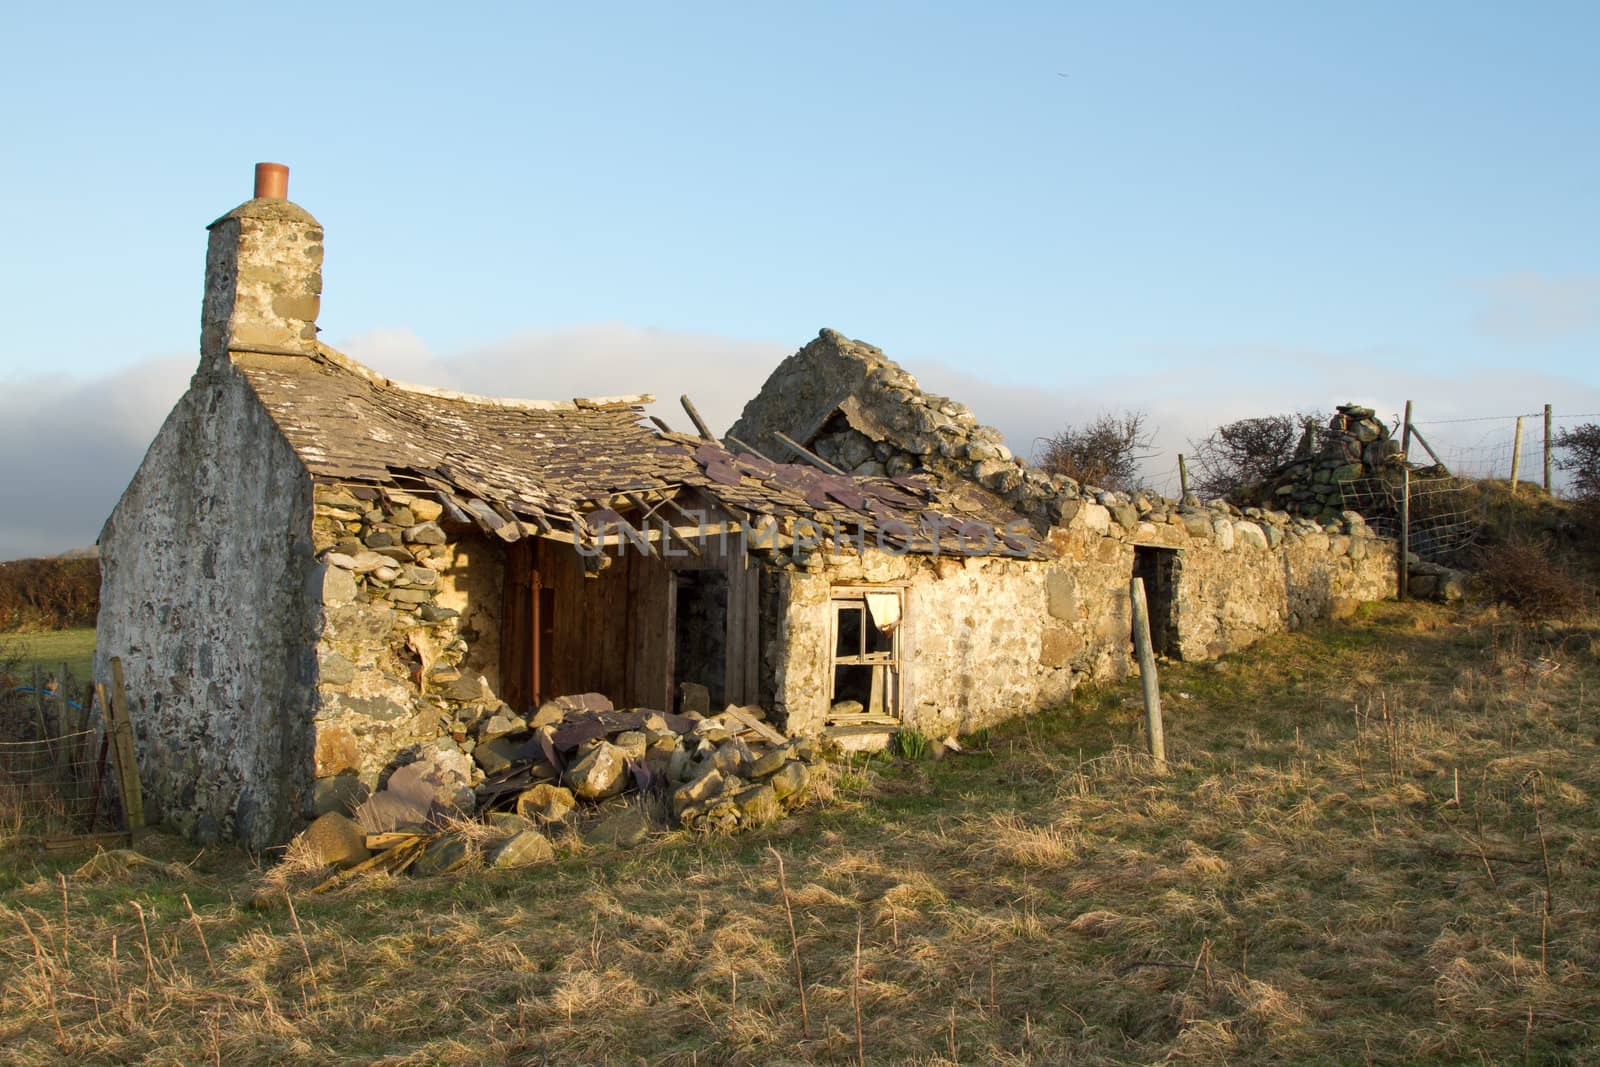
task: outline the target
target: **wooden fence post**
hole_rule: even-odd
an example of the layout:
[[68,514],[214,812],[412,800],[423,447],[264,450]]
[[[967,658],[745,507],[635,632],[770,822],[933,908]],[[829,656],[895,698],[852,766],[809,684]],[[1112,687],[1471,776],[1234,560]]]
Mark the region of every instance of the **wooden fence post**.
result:
[[141,786],[135,751],[133,732],[127,709],[123,668],[119,656],[110,658],[112,677],[109,701],[106,706],[106,730],[111,740],[111,749],[128,830],[131,835],[145,828]]
[[1400,531],[1398,551],[1397,594],[1400,601],[1408,600],[1409,590],[1410,491],[1410,468],[1408,455],[1412,429],[1412,401],[1408,400],[1405,405],[1404,425],[1402,443],[1402,487],[1400,505]]
[[1522,445],[1523,439],[1524,417],[1520,415],[1516,417],[1514,435],[1510,477],[1510,492],[1512,496],[1516,495],[1519,478]]
[[1187,469],[1184,455],[1180,453],[1177,456],[1178,469],[1180,481],[1180,499],[1185,498],[1189,495],[1189,490]]
[[1136,576],[1130,580],[1130,597],[1132,609],[1133,635],[1141,679],[1145,708],[1150,754],[1162,773],[1167,769],[1158,675],[1150,637],[1148,607],[1143,579]]
[[1543,406],[1543,486],[1547,496],[1553,492],[1552,477],[1552,406],[1548,403]]

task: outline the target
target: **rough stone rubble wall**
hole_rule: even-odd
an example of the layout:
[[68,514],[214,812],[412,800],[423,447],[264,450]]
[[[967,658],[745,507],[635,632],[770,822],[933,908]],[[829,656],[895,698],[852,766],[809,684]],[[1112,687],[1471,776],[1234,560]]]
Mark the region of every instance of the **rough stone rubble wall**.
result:
[[838,585],[896,585],[905,588],[904,619],[899,637],[902,671],[902,717],[909,723],[940,736],[1016,715],[1019,711],[1061,703],[1071,695],[1071,676],[1064,667],[1041,664],[1038,613],[1044,598],[1045,566],[1017,559],[894,556],[871,549],[864,555],[816,556],[810,565],[780,571],[774,576],[782,586],[780,623],[764,649],[774,665],[773,703],[791,734],[820,733],[829,710],[831,593]]
[[892,556],[870,549],[864,556],[819,554],[770,576],[774,589],[763,601],[776,615],[765,637],[771,699],[792,733],[818,732],[825,725],[830,691],[830,594],[838,586],[879,584],[904,587],[902,716],[908,725],[943,736],[1066,702],[1078,681],[1125,678],[1133,668],[1128,590],[1139,546],[1177,550],[1182,566],[1173,605],[1180,658],[1200,661],[1244,648],[1261,638],[1393,594],[1396,562],[1392,543],[1373,537],[1355,515],[1338,531],[1279,512],[1225,516],[1197,510],[1139,517],[1131,506],[1114,510],[1086,501],[1049,534],[1056,560],[967,557]]
[[[874,347],[828,331],[783,362],[729,433],[776,458],[789,458],[774,430],[807,442],[821,457],[856,474],[891,475],[917,470],[977,481],[1033,522],[1057,558],[1052,562],[903,559],[829,562],[823,557],[777,575],[762,602],[767,613],[765,683],[795,729],[820,728],[829,691],[827,635],[829,583],[861,581],[907,582],[906,720],[924,729],[966,728],[1064,700],[1077,680],[1119,678],[1132,667],[1128,591],[1139,546],[1177,550],[1181,562],[1173,611],[1179,656],[1203,660],[1245,647],[1266,634],[1296,627],[1394,592],[1396,563],[1393,543],[1374,537],[1359,514],[1318,505],[1316,518],[1294,517],[1285,510],[1112,492],[1043,473],[1006,449],[997,430],[981,425],[963,405],[921,392],[913,378]],[[1329,453],[1381,462],[1390,452],[1386,432],[1368,410],[1350,408],[1328,438]]]
[[107,681],[111,655],[122,657],[147,808],[186,835],[204,843],[232,836],[257,849],[287,839],[299,814],[296,804],[306,785],[309,717],[316,677],[314,650],[318,611],[308,595],[313,589],[310,479],[240,375],[226,364],[200,376],[170,414],[101,534],[102,588],[94,675]]
[[312,752],[314,780],[303,810],[308,815],[344,808],[374,790],[393,767],[431,751],[465,768],[470,766],[472,726],[499,706],[500,635],[505,560],[503,548],[476,531],[440,525],[441,505],[431,499],[366,487],[317,486],[314,531],[325,623],[318,649],[319,671]]
[[1348,404],[1339,406],[1321,437],[1320,447],[1311,448],[1282,467],[1250,494],[1255,503],[1325,520],[1336,519],[1348,506],[1345,499],[1348,486],[1361,480],[1390,473],[1398,474],[1402,466],[1401,446],[1371,408]]
[[[940,475],[972,479],[1002,497],[1007,504],[1042,528],[1059,519],[1061,501],[1078,497],[1078,486],[1068,478],[1048,475],[1011,453],[998,429],[980,424],[965,404],[921,391],[915,378],[875,347],[824,328],[819,337],[780,363],[728,433],[776,460],[796,459],[773,432],[782,432],[810,445],[819,455],[853,474],[889,477],[921,469]],[[834,412],[843,403],[847,411]]]

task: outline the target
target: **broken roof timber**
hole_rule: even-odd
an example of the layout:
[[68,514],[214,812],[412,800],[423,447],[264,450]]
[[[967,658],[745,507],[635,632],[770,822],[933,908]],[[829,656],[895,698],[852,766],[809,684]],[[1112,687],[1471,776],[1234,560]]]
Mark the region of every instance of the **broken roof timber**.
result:
[[[731,451],[719,441],[651,429],[633,402],[647,397],[593,398],[533,405],[400,386],[322,345],[314,357],[238,352],[233,361],[315,481],[420,491],[419,484],[434,492],[453,521],[470,523],[506,542],[571,527],[577,544],[595,544],[588,515],[598,508],[697,493],[707,512],[734,518],[731,528],[765,529],[767,516],[814,522],[825,528],[871,531],[986,523],[998,532],[1021,518],[998,497],[968,482],[944,483],[930,475],[866,478]],[[895,535],[911,551],[933,550],[926,538]],[[692,517],[681,499],[670,504],[683,517]],[[659,512],[662,505],[647,503],[641,510]],[[994,553],[1017,554],[1009,544]]]

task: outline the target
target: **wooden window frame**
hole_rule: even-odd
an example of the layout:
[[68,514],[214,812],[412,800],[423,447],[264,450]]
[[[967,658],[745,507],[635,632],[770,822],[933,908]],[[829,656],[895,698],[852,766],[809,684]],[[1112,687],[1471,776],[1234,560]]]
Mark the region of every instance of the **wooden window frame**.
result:
[[[882,715],[902,719],[903,683],[902,656],[906,606],[906,587],[902,584],[888,585],[840,585],[831,587],[829,598],[829,708],[836,702],[839,667],[865,667],[883,671]],[[900,622],[888,634],[890,647],[887,651],[871,652],[866,649],[872,615],[866,598],[869,593],[893,593],[899,600]],[[858,649],[854,655],[841,655],[839,651],[840,623],[842,610],[858,610],[861,614]]]

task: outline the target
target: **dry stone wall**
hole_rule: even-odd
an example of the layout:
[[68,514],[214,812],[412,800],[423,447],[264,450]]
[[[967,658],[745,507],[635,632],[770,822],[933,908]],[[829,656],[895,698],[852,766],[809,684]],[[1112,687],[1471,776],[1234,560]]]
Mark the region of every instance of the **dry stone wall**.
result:
[[1347,487],[1364,479],[1398,471],[1402,462],[1401,446],[1371,408],[1348,404],[1339,406],[1317,448],[1309,438],[1301,444],[1304,454],[1296,457],[1247,495],[1256,503],[1316,518],[1333,519],[1347,509]]
[[314,534],[325,623],[318,647],[319,668],[313,750],[313,782],[304,806],[307,816],[347,808],[377,788],[395,766],[425,758],[452,767],[461,790],[480,784],[484,774],[471,760],[477,725],[505,707],[497,697],[504,567],[503,550],[475,531],[442,523],[442,505],[431,499],[363,486],[317,486],[315,500]]
[[915,378],[875,347],[824,328],[816,339],[782,362],[728,433],[778,461],[797,459],[773,433],[780,432],[806,443],[825,459],[851,473],[867,476],[895,476],[917,470],[973,480],[999,495],[1008,505],[1042,529],[1059,519],[1061,503],[1079,496],[1079,485],[1066,477],[1049,475],[1010,452],[999,429],[980,424],[968,407],[949,398],[923,392]]

